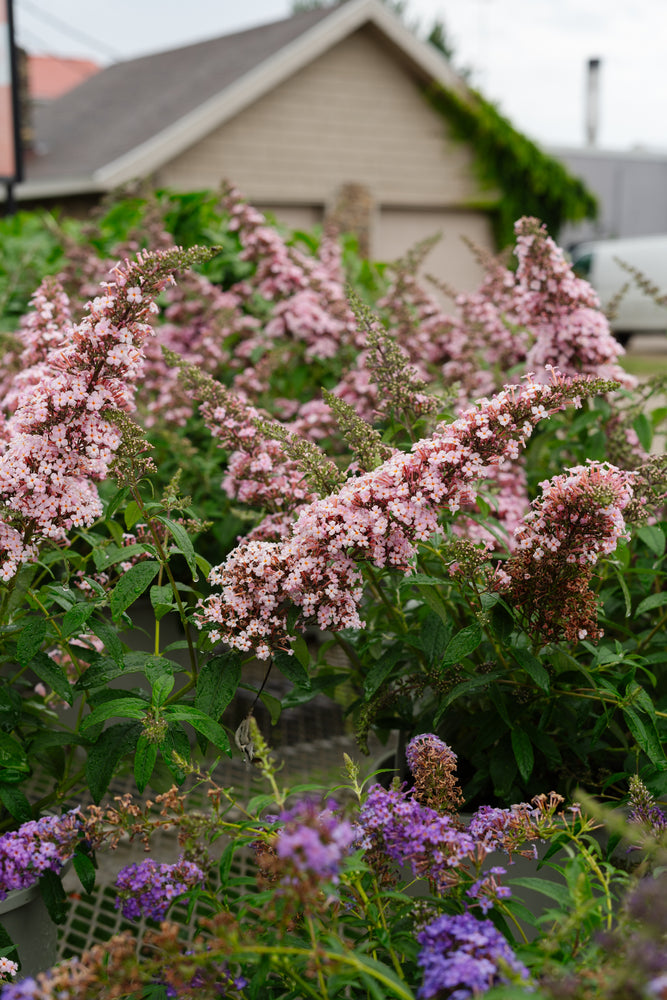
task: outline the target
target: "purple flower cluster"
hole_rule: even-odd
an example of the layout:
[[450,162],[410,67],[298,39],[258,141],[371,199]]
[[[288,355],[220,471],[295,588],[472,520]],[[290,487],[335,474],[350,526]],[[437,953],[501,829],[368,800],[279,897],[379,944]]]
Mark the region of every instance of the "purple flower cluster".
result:
[[504,938],[489,920],[477,920],[471,913],[440,916],[416,936],[422,948],[417,961],[424,970],[424,982],[418,993],[419,998],[432,998],[446,990],[448,1000],[466,1000],[489,990],[492,986],[518,980],[528,981],[529,971],[516,957]]
[[37,882],[45,871],[60,873],[65,864],[74,856],[76,846],[82,836],[84,819],[76,808],[60,816],[47,816],[23,824],[16,830],[0,835],[0,899],[4,899],[11,890],[28,888]]
[[298,873],[336,882],[342,860],[346,857],[355,838],[355,830],[350,823],[336,815],[337,804],[331,800],[323,811],[314,800],[302,800],[289,809],[282,812],[278,818],[284,825],[278,832],[274,847],[278,858],[291,863]]
[[415,877],[428,879],[439,893],[457,889],[468,897],[470,904],[478,906],[486,913],[496,902],[512,895],[510,889],[500,884],[499,877],[507,873],[500,867],[483,870],[485,859],[493,851],[502,850],[510,855],[514,852],[535,856],[534,846],[525,849],[525,842],[537,839],[536,809],[524,803],[506,809],[480,808],[466,829],[457,819],[421,804],[412,793],[401,789],[386,789],[376,784],[370,790],[359,816],[357,844],[367,852],[368,860],[380,874],[386,871],[388,859],[402,865],[410,864]]
[[195,864],[186,860],[181,857],[175,864],[159,863],[150,858],[138,863],[127,866],[120,870],[117,876],[115,886],[119,893],[115,902],[116,909],[121,908],[124,917],[131,920],[139,919],[142,915],[155,920],[161,920],[165,915],[172,901],[183,893],[204,882],[205,876],[203,871]]

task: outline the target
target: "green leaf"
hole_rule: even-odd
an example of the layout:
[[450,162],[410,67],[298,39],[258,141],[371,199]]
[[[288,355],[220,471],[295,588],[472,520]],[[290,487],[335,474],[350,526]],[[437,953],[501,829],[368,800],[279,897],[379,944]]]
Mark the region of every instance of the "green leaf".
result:
[[311,661],[311,655],[306,642],[303,636],[299,635],[291,640],[291,647],[295,656],[303,668],[307,671]]
[[135,779],[139,793],[143,792],[153,772],[157,758],[157,746],[152,742],[148,738],[143,732],[137,742],[135,753],[134,770]]
[[48,870],[41,875],[39,881],[40,891],[49,915],[55,924],[61,924],[65,922],[68,911],[68,900],[61,879],[55,872]]
[[95,886],[96,870],[94,863],[89,856],[78,851],[73,855],[73,866],[78,877],[85,892],[90,895],[93,891]]
[[626,581],[618,566],[617,566],[612,562],[608,563],[615,574],[624,597],[625,603],[625,618],[630,617],[632,604],[631,597]]
[[129,487],[123,487],[117,491],[117,492],[110,500],[105,511],[105,518],[110,519],[121,505],[130,492]]
[[667,769],[667,759],[654,725],[653,720],[649,719],[644,720],[633,710],[629,708],[623,708],[623,714],[627,725],[636,743],[647,755],[653,764],[661,770]]
[[154,515],[154,519],[164,525],[169,531],[173,537],[177,548],[185,558],[192,575],[194,581],[198,581],[196,557],[192,541],[186,529],[179,523],[163,515]]
[[231,756],[230,744],[225,731],[222,726],[193,706],[175,705],[165,709],[163,715],[171,721],[184,721],[189,723],[195,730],[203,735],[219,749]]
[[161,673],[153,680],[152,684],[151,705],[155,708],[161,707],[165,702],[174,687],[175,679],[174,675],[170,673]]
[[125,562],[137,556],[145,554],[151,550],[144,544],[137,543],[129,545],[122,545],[110,544],[104,547],[100,547],[93,550],[93,560],[98,571],[104,571],[121,562]]
[[635,619],[647,611],[654,610],[655,608],[664,606],[667,602],[667,590],[660,593],[650,595],[641,601],[635,612]]
[[502,748],[498,748],[491,756],[489,767],[490,774],[494,785],[494,794],[502,800],[506,800],[511,791],[512,785],[516,775],[517,767],[514,758],[506,755],[502,752]]
[[553,881],[547,877],[543,878],[537,877],[524,876],[508,879],[508,884],[513,887],[516,886],[534,891],[546,896],[554,900],[564,909],[568,908],[571,903],[570,893],[565,885]]
[[487,687],[495,680],[504,675],[499,671],[495,671],[490,673],[472,677],[468,680],[462,682],[456,685],[446,696],[441,703],[434,720],[434,725],[437,725],[441,720],[447,708],[455,701],[462,696],[474,693]]
[[30,618],[26,620],[17,642],[17,658],[20,665],[23,666],[27,665],[33,657],[40,649],[48,629],[48,622],[43,618]]
[[271,695],[264,691],[262,691],[259,696],[260,699],[270,713],[271,724],[275,725],[280,717],[282,709],[280,701]]
[[69,704],[73,702],[73,689],[67,678],[64,669],[43,651],[39,651],[32,659],[29,665],[38,678],[50,687],[61,698]]
[[123,665],[108,657],[96,661],[87,668],[80,676],[75,683],[74,688],[75,691],[87,691],[107,686],[109,681],[121,675],[125,672]]
[[142,520],[143,516],[142,510],[134,500],[131,500],[126,506],[124,512],[124,519],[128,532],[137,523]]
[[75,605],[69,610],[65,614],[62,621],[61,630],[63,638],[67,638],[79,632],[83,626],[93,614],[95,610],[95,605],[91,603],[82,602]]
[[412,585],[429,586],[440,586],[443,582],[442,578],[435,577],[421,573],[414,573],[404,578],[399,585],[400,590]]
[[541,663],[530,651],[523,649],[513,649],[512,654],[521,667],[531,678],[538,687],[548,693],[550,686],[550,678],[548,673]]
[[182,784],[186,776],[177,758],[188,760],[191,752],[190,742],[187,735],[179,723],[174,723],[169,726],[166,736],[159,748],[166,765],[178,785]]
[[483,636],[481,627],[479,622],[473,622],[472,624],[462,629],[454,635],[446,647],[440,667],[442,669],[457,663],[469,655],[478,647],[482,640]]
[[310,678],[306,670],[303,665],[297,657],[282,651],[274,654],[273,661],[275,665],[296,687],[300,688],[309,689],[311,685]]
[[421,647],[426,656],[430,666],[438,665],[451,638],[452,626],[445,622],[435,613],[431,611],[423,621],[419,635]]
[[145,561],[133,565],[120,579],[110,594],[110,606],[113,618],[117,618],[141,596],[157,574],[160,567],[158,562]]
[[93,620],[89,625],[90,630],[103,642],[105,648],[109,655],[116,663],[121,664],[124,650],[123,645],[115,629],[107,623],[101,621]]
[[127,755],[133,751],[142,732],[142,726],[136,722],[114,724],[101,733],[94,746],[89,749],[86,765],[86,781],[95,802],[99,803],[106,792],[110,781],[120,761]]
[[653,437],[653,429],[650,421],[644,413],[640,413],[635,418],[632,423],[634,429],[644,450],[649,452],[651,448]]
[[524,781],[528,781],[532,773],[534,765],[534,755],[531,740],[525,730],[518,728],[511,729],[511,741],[515,759],[521,776]]
[[495,636],[504,643],[511,635],[515,626],[514,618],[508,609],[500,602],[493,607],[490,620],[492,629]]
[[212,658],[205,663],[199,673],[195,698],[195,708],[217,721],[230,703],[236,692],[241,679],[242,667],[240,656],[236,652],[231,651]]
[[665,553],[666,538],[663,529],[657,525],[646,525],[639,528],[637,532],[638,536],[657,557],[662,557]]
[[15,786],[0,783],[0,800],[5,808],[18,823],[28,822],[33,818],[30,804],[27,798],[21,790]]
[[401,658],[403,654],[400,648],[395,647],[391,650],[383,653],[377,661],[372,666],[364,679],[364,696],[367,701],[376,693],[387,678],[392,672],[396,664]]
[[142,699],[131,696],[130,697],[116,698],[105,702],[97,707],[86,717],[82,721],[79,728],[83,731],[108,719],[115,717],[143,720],[149,708],[148,703]]
[[172,589],[170,585],[159,586],[153,585],[150,589],[149,596],[155,615],[156,620],[159,621],[168,613],[178,607],[175,603]]

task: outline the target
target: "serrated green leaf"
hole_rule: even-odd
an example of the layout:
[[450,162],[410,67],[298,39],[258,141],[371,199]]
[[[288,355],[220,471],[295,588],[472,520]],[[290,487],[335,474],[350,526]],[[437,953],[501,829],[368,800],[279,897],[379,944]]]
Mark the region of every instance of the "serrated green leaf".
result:
[[106,792],[117,766],[124,757],[133,751],[142,732],[141,724],[134,722],[125,722],[113,725],[101,733],[94,746],[89,749],[86,764],[86,782],[95,802],[99,803]]
[[112,518],[115,513],[119,508],[130,493],[129,487],[123,487],[117,491],[115,495],[111,498],[106,507],[105,512],[105,517],[109,519]]
[[300,688],[309,689],[311,684],[309,676],[306,670],[298,658],[285,652],[280,651],[274,655],[273,660],[275,665],[296,687]]
[[483,636],[481,625],[477,622],[473,622],[471,625],[467,626],[454,635],[446,647],[440,667],[442,669],[459,662],[468,656],[478,647],[482,640]]
[[67,611],[63,618],[61,626],[61,631],[63,638],[67,638],[79,632],[83,625],[87,623],[94,613],[96,605],[89,603],[82,602],[75,605]]
[[174,687],[175,679],[173,674],[169,673],[161,673],[152,681],[152,688],[151,703],[153,707],[158,708],[163,705]]
[[548,693],[550,688],[550,678],[548,673],[541,663],[530,651],[523,649],[513,649],[512,653],[514,657],[524,671],[529,675],[536,685],[544,691]]
[[488,686],[495,680],[502,676],[502,671],[492,671],[494,672],[473,677],[456,685],[446,696],[441,703],[434,720],[434,725],[437,725],[441,720],[447,708],[455,701],[459,698],[482,690]]
[[33,818],[30,804],[24,793],[17,786],[0,783],[0,800],[5,808],[9,812],[13,819],[20,823],[28,822]]
[[140,698],[129,696],[130,697],[116,698],[105,702],[97,707],[86,717],[81,721],[80,728],[82,732],[102,722],[114,717],[130,719],[143,720],[149,708],[148,703]]
[[198,581],[196,557],[192,541],[186,529],[179,523],[163,515],[154,515],[154,519],[165,526],[171,534],[176,544],[177,548],[185,558],[191,573],[194,581]]
[[29,665],[38,678],[50,687],[61,698],[69,704],[73,702],[73,689],[67,678],[64,669],[43,651],[39,651],[32,658]]
[[135,751],[134,768],[135,779],[139,793],[143,793],[144,790],[153,773],[157,757],[157,747],[154,743],[149,741],[148,737],[143,732],[137,742]]
[[376,662],[372,666],[364,679],[364,696],[366,700],[372,698],[393,670],[397,662],[401,659],[402,653],[401,649],[395,647],[394,649],[384,652]]
[[660,593],[650,595],[641,601],[635,612],[635,618],[648,611],[654,610],[656,608],[664,606],[667,602],[667,590]]
[[30,618],[25,620],[22,630],[18,637],[17,644],[17,658],[20,665],[23,666],[27,665],[36,653],[40,650],[48,629],[48,622],[43,618]]
[[230,703],[236,692],[241,679],[242,668],[240,656],[234,650],[207,660],[201,669],[197,681],[197,686],[195,698],[195,708],[217,721]]
[[422,624],[419,635],[421,647],[428,660],[429,665],[434,666],[439,663],[451,638],[451,625],[444,622],[435,612],[429,612]]
[[650,718],[643,719],[633,710],[629,708],[622,708],[623,716],[636,744],[645,752],[653,764],[661,770],[667,769],[667,759],[653,722]]
[[187,735],[179,723],[172,723],[168,728],[165,738],[159,748],[165,763],[177,784],[181,785],[185,779],[186,775],[179,760],[188,761],[191,752],[190,743]]
[[121,664],[124,650],[123,645],[115,629],[106,622],[94,620],[89,623],[89,628],[102,642],[108,654],[116,663]]
[[117,618],[141,596],[157,574],[160,567],[158,562],[146,561],[135,564],[120,578],[110,595],[110,606],[113,618]]
[[231,751],[227,735],[222,726],[193,706],[175,705],[165,709],[163,715],[171,721],[184,721],[189,723],[195,730],[203,735],[219,749],[231,756]]

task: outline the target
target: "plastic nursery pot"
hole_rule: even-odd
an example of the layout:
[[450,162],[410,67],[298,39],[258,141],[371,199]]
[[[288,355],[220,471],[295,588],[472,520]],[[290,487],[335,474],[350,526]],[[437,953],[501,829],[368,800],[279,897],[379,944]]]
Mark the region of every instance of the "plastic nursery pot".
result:
[[57,928],[49,916],[38,885],[27,888],[10,891],[4,900],[0,901],[0,923],[7,932],[17,948],[21,964],[19,979],[37,974],[50,968],[57,961]]

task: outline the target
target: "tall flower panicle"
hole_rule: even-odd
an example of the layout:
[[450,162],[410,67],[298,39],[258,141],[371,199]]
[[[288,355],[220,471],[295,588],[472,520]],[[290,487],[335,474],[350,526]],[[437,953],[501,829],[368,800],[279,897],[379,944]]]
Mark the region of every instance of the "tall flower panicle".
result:
[[323,810],[313,800],[303,800],[283,811],[278,818],[283,824],[276,835],[272,846],[283,870],[283,879],[292,882],[296,879],[324,880],[337,882],[342,861],[348,854],[356,835],[353,826],[337,814],[337,804],[329,801]]
[[489,920],[479,920],[469,913],[451,915],[443,914],[425,927],[416,937],[422,947],[417,961],[424,971],[423,984],[417,996],[424,999],[446,995],[451,1000],[466,1000],[477,997],[494,986],[513,982],[525,986],[530,978],[528,970],[517,958],[504,937]]
[[543,492],[515,532],[516,552],[505,565],[498,585],[525,618],[528,628],[548,642],[563,637],[571,641],[586,638],[598,639],[602,634],[597,625],[597,604],[589,586],[594,567],[599,558],[612,552],[625,531],[624,510],[632,500],[634,474],[620,470],[606,463],[591,462],[540,484]]
[[555,374],[552,386],[528,382],[523,386],[508,386],[494,398],[482,400],[449,425],[440,425],[433,436],[417,442],[410,453],[396,453],[377,468],[347,481],[336,493],[308,504],[300,513],[288,538],[280,543],[244,542],[231,553],[226,562],[211,571],[210,581],[222,588],[201,605],[199,624],[210,629],[212,639],[266,658],[274,648],[288,649],[287,617],[290,604],[300,609],[301,624],[314,619],[322,629],[360,628],[359,604],[362,594],[358,562],[362,560],[408,572],[418,543],[437,532],[439,512],[455,513],[462,505],[474,502],[477,481],[486,477],[487,471],[508,458],[516,459],[536,425],[542,419],[587,395],[608,387],[607,383],[584,379],[568,381]]
[[83,815],[76,809],[59,816],[47,816],[24,823],[17,829],[3,834],[0,838],[0,899],[4,899],[10,891],[27,888],[37,883],[44,872],[49,871],[59,874],[65,865],[74,855],[76,847],[84,834],[85,822]]
[[574,274],[563,252],[546,233],[546,228],[533,218],[523,218],[515,224],[517,239],[515,252],[518,259],[517,282],[523,290],[523,321],[535,337],[526,359],[527,365],[537,370],[548,364],[556,365],[566,375],[586,373],[616,380],[629,387],[636,385],[636,380],[626,374],[617,361],[625,351],[612,335],[608,320],[601,309],[599,298],[590,284]]
[[457,756],[451,748],[434,734],[421,734],[413,738],[406,747],[406,758],[414,780],[413,794],[419,803],[430,807],[441,813],[455,811],[463,804],[464,799],[456,777]]
[[630,779],[630,812],[628,818],[629,822],[639,826],[653,837],[662,838],[667,834],[667,817],[664,812],[656,802],[654,797],[639,777],[632,775]]
[[127,919],[136,920],[143,916],[157,921],[163,918],[174,899],[198,885],[204,884],[205,874],[196,864],[181,857],[175,864],[159,863],[150,858],[123,868],[118,873],[115,884],[118,893],[115,905]]
[[46,538],[62,540],[70,528],[90,524],[103,512],[94,481],[104,479],[122,438],[116,425],[105,416],[106,411],[132,410],[135,386],[142,369],[142,342],[152,331],[149,320],[156,311],[155,297],[173,278],[171,272],[212,254],[207,250],[140,252],[135,262],[125,261],[116,265],[98,297],[88,302],[86,318],[69,330],[63,344],[58,339],[39,364],[39,380],[19,394],[13,415],[6,424],[7,448],[0,457],[0,579],[9,580],[21,564],[35,557],[38,542]]

